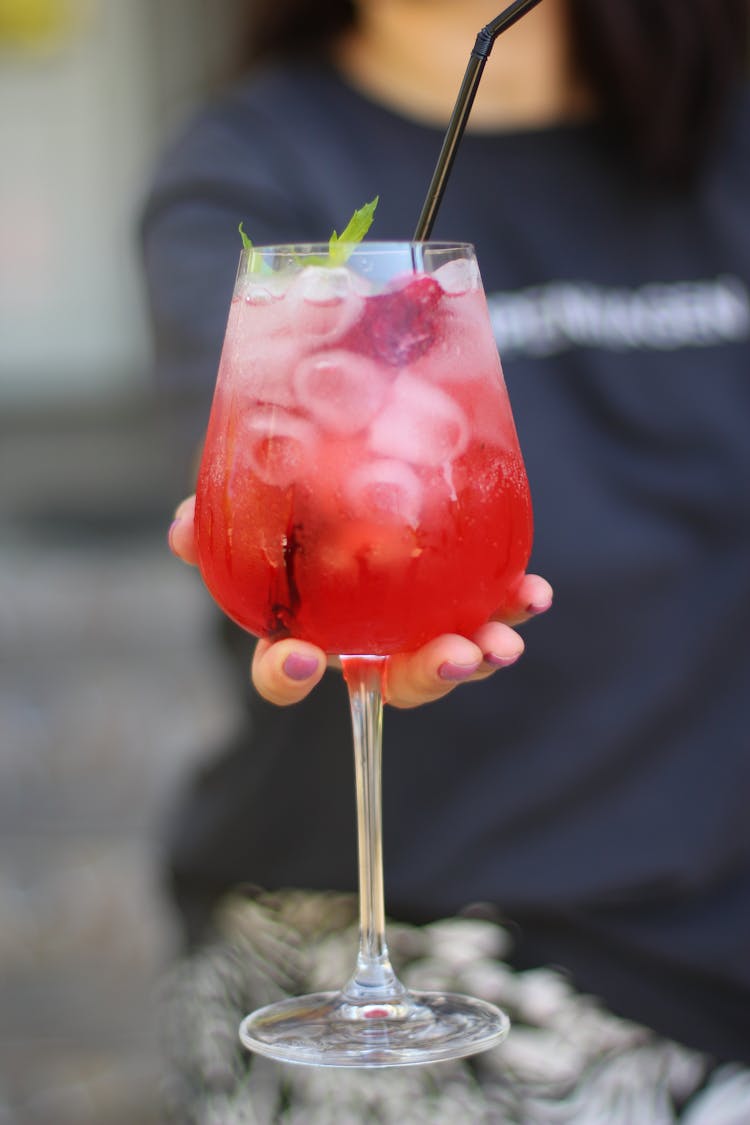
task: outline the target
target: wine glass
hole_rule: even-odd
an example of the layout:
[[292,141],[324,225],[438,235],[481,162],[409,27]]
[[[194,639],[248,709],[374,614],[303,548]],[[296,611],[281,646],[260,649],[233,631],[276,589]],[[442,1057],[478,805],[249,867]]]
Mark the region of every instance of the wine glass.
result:
[[527,482],[473,247],[467,244],[368,242],[349,246],[300,245],[243,250],[229,318],[198,480],[196,529],[200,568],[211,595],[231,618],[258,637],[301,637],[340,657],[349,693],[354,737],[360,897],[360,942],[353,974],[340,991],[282,1000],[246,1017],[240,1038],[249,1049],[281,1061],[330,1066],[407,1065],[460,1057],[494,1046],[507,1035],[509,1019],[490,1003],[454,994],[411,993],[397,980],[386,945],[381,842],[381,743],[384,684],[388,655],[412,650],[444,632],[469,635],[509,601],[524,571],[531,547],[531,510]]

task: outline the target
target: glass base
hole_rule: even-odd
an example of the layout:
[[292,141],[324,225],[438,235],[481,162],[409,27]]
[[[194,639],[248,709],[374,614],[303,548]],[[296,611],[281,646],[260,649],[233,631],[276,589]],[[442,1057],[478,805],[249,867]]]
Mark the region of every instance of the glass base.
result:
[[390,1003],[352,1003],[342,993],[326,992],[286,1000],[266,1006],[246,1017],[240,1028],[240,1040],[250,1050],[281,1062],[327,1067],[381,1067],[415,1065],[460,1058],[486,1050],[500,1043],[508,1033],[510,1021],[504,1013],[489,1003],[457,994],[408,993]]

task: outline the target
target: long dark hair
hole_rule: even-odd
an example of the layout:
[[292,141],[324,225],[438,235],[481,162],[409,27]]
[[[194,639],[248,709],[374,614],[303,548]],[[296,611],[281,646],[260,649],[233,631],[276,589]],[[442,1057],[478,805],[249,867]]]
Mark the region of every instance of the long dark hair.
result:
[[750,0],[569,0],[573,62],[593,90],[603,118],[646,173],[683,180],[699,167],[724,116],[726,105],[747,69],[750,16]]
[[246,23],[244,31],[245,62],[249,64],[275,57],[289,57],[325,52],[332,40],[356,23],[355,0],[248,0]]
[[[645,174],[683,180],[699,167],[724,114],[726,105],[747,67],[750,37],[750,0],[569,0],[572,62],[594,94],[602,120]],[[251,0],[245,63],[324,51],[334,38],[355,23],[356,15],[354,0]]]

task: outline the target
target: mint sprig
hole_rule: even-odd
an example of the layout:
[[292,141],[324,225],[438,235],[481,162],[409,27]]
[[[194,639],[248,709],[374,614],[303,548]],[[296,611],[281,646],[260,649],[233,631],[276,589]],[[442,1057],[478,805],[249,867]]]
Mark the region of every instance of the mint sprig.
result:
[[[340,236],[335,230],[331,234],[327,256],[305,257],[305,265],[342,266],[348,259],[355,245],[362,241],[370,229],[379,200],[379,195],[354,212]],[[263,271],[265,264],[261,256],[255,252],[252,241],[244,231],[244,222],[240,222],[238,229],[242,242],[243,250],[249,254],[248,268],[252,272],[259,270]]]
[[351,252],[352,246],[363,240],[371,227],[379,200],[379,195],[354,212],[349,222],[340,236],[334,230],[329,240],[329,250],[328,257],[331,265],[340,265],[346,262]]
[[251,240],[244,231],[244,221],[240,221],[238,229],[241,238],[244,251],[252,251],[253,247],[253,244]]
[[238,229],[242,242],[244,252],[248,254],[248,268],[249,272],[255,272],[268,273],[270,270],[262,256],[255,251],[252,241],[247,235],[244,230],[244,220],[239,223]]

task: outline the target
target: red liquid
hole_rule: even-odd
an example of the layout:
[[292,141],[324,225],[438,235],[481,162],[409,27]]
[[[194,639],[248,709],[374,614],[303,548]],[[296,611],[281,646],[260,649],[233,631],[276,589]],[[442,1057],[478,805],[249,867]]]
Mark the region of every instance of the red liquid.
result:
[[262,305],[239,295],[233,300],[199,477],[196,515],[200,568],[211,594],[230,617],[257,636],[305,638],[331,653],[385,654],[410,650],[445,631],[469,634],[507,603],[524,571],[531,548],[532,520],[526,476],[481,289],[452,296],[421,276],[398,295],[310,300],[300,282],[280,299]]

